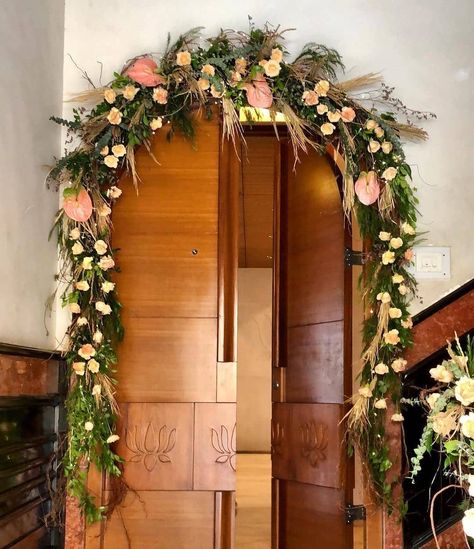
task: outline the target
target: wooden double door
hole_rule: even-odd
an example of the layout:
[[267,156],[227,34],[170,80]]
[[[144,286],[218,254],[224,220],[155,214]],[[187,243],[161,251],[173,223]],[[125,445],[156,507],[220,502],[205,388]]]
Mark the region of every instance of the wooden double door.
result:
[[[158,164],[143,150],[136,155],[141,182],[138,195],[128,179],[122,182],[123,195],[113,211],[114,241],[122,271],[117,275],[126,336],[119,350],[118,399],[121,410],[119,452],[124,458],[125,499],[105,524],[87,528],[86,548],[227,549],[234,548],[236,455],[237,281],[240,160],[231,143],[222,143],[218,119],[198,122],[195,146],[177,134],[169,144],[164,131],[158,132],[151,145]],[[305,155],[294,173],[291,147],[283,139],[278,149],[281,177],[277,178],[275,198],[274,338],[272,448],[273,472],[273,549],[344,548],[352,546],[350,528],[344,524],[344,507],[350,497],[340,423],[343,413],[349,339],[347,304],[349,300],[344,265],[344,222],[337,180],[328,160],[315,153]],[[92,476],[91,485],[106,502],[111,492],[108,484]]]

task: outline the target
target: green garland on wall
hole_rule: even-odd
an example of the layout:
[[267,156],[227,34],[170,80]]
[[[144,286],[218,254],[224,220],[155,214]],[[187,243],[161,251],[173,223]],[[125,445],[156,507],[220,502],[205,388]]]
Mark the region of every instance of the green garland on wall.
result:
[[[198,28],[189,31],[168,47],[158,62],[149,54],[132,59],[107,87],[92,88],[75,99],[95,102],[93,109],[76,108],[72,120],[52,119],[68,128],[69,140],[79,143],[56,162],[49,175],[50,182],[63,189],[64,203],[55,220],[62,262],[63,304],[72,312],[65,355],[72,381],[67,402],[69,437],[64,463],[69,493],[77,497],[89,522],[104,516],[87,490],[86,477],[89,463],[112,475],[120,475],[119,458],[113,450],[117,412],[114,374],[117,344],[123,335],[117,289],[111,279],[115,266],[110,217],[114,202],[120,197],[119,181],[122,170],[128,170],[137,186],[134,151],[143,144],[149,151],[154,132],[165,131],[170,138],[177,130],[192,138],[194,133],[192,112],[199,106],[211,116],[213,103],[221,106],[224,138],[233,138],[242,132],[238,110],[248,107],[268,108],[271,117],[283,113],[296,154],[315,148],[324,154],[329,143],[344,156],[346,167],[344,178],[344,208],[347,215],[354,211],[363,237],[368,243],[362,287],[371,311],[363,327],[364,349],[360,388],[347,419],[351,446],[360,448],[376,495],[391,506],[392,483],[386,479],[391,463],[384,433],[388,398],[394,402],[395,410],[390,421],[404,421],[399,409],[400,374],[406,366],[401,353],[411,342],[411,321],[407,305],[415,290],[415,281],[408,271],[415,235],[417,201],[410,184],[411,172],[401,145],[401,138],[426,139],[426,133],[410,123],[410,115],[424,120],[431,115],[406,109],[374,73],[336,84],[336,73],[344,69],[339,53],[319,44],[308,44],[292,62],[287,62],[283,36],[285,31],[268,26],[260,30],[251,24],[249,32],[224,31],[200,45]],[[353,99],[353,91],[377,86],[376,100],[385,105],[382,113]],[[399,110],[406,120],[397,122],[392,111]]]

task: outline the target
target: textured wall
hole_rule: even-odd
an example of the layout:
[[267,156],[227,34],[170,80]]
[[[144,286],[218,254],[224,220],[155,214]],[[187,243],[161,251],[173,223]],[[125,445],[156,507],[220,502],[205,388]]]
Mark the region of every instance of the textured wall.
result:
[[62,110],[62,86],[64,19],[64,2],[60,0],[21,0],[9,1],[5,0],[0,3],[0,100],[1,110],[0,155],[0,342],[50,349],[55,347],[54,330],[54,318],[46,320],[50,332],[47,336],[44,320],[45,304],[54,287],[54,276],[57,264],[55,243],[47,240],[58,202],[58,195],[46,189],[44,179],[47,172],[45,168],[61,150],[61,129],[47,119],[52,114],[60,115]]

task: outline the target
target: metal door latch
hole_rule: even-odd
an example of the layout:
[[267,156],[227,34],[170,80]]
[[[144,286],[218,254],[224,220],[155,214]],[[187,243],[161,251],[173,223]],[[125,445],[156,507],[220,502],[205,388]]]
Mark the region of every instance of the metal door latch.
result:
[[366,259],[364,252],[360,251],[355,251],[349,248],[345,248],[344,255],[344,262],[347,267],[351,267],[355,265],[364,265]]
[[345,520],[346,524],[351,524],[357,520],[366,520],[366,509],[364,505],[357,505],[347,504],[345,510]]

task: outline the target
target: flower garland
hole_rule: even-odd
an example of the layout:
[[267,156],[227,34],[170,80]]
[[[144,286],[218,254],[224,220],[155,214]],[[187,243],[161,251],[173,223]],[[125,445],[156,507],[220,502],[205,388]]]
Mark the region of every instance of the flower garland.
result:
[[[116,345],[123,335],[117,291],[110,274],[117,269],[111,244],[111,210],[122,191],[117,187],[122,172],[127,169],[138,186],[134,152],[137,146],[149,147],[155,131],[166,131],[170,139],[176,130],[192,138],[194,134],[192,113],[199,106],[212,116],[211,105],[218,103],[222,110],[224,138],[233,138],[242,131],[238,110],[250,107],[267,108],[272,116],[283,113],[296,154],[312,147],[324,153],[331,143],[345,158],[344,209],[348,216],[354,210],[362,236],[368,244],[362,285],[370,311],[364,326],[364,349],[360,388],[347,419],[351,444],[360,448],[374,488],[382,501],[390,502],[391,485],[385,478],[391,464],[384,436],[385,408],[390,397],[398,410],[390,420],[403,421],[399,411],[400,373],[406,365],[400,354],[411,341],[408,302],[416,284],[408,270],[415,236],[416,200],[409,182],[411,174],[402,149],[400,137],[425,139],[427,134],[408,121],[398,123],[391,112],[382,113],[358,103],[351,95],[354,90],[371,87],[381,81],[375,73],[336,84],[336,72],[344,69],[339,53],[319,44],[308,44],[293,62],[286,61],[282,30],[268,26],[260,30],[251,24],[249,33],[225,31],[207,41],[206,48],[198,44],[199,28],[190,31],[168,46],[159,62],[149,54],[132,59],[107,87],[90,89],[75,99],[98,103],[90,110],[75,108],[73,120],[52,119],[66,126],[70,139],[78,139],[80,144],[56,161],[48,180],[64,188],[64,203],[55,220],[63,266],[60,278],[66,286],[62,300],[73,315],[68,331],[69,343],[65,354],[72,380],[67,403],[69,438],[64,464],[70,493],[76,495],[89,521],[97,519],[103,514],[87,491],[85,477],[90,462],[108,474],[120,475],[119,458],[110,446],[119,438],[115,431],[116,415],[114,368]],[[384,85],[373,99],[392,107],[401,105]],[[403,113],[427,119],[429,115],[402,108]]]

